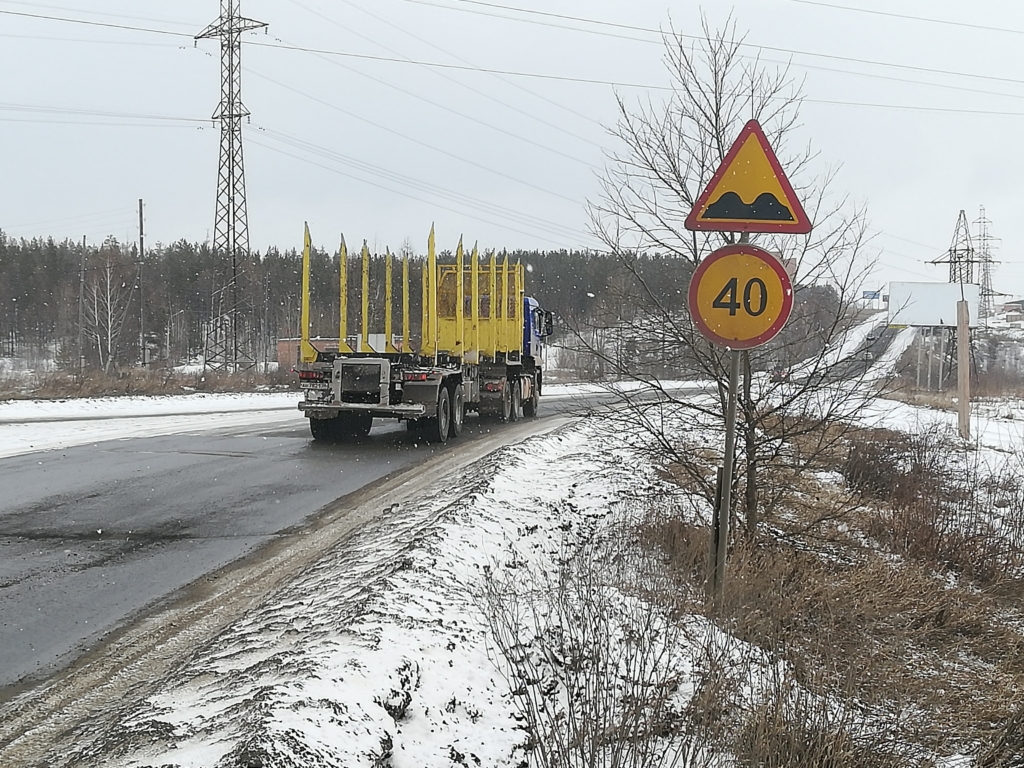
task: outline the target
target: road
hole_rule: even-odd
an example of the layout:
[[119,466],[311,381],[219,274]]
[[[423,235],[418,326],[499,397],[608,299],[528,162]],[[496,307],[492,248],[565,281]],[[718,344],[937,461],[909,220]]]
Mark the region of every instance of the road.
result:
[[[235,417],[221,430],[212,414],[205,427],[180,434],[118,440],[0,459],[0,700],[8,699],[55,673],[103,642],[114,630],[172,600],[184,587],[253,551],[286,536],[332,502],[389,475],[509,430],[509,439],[523,439],[522,430],[469,417],[461,439],[440,447],[415,442],[401,424],[378,420],[368,440],[354,445],[314,445],[300,413],[254,413],[252,423],[240,425]],[[544,400],[536,423],[592,405],[609,396],[592,395],[585,399]]]

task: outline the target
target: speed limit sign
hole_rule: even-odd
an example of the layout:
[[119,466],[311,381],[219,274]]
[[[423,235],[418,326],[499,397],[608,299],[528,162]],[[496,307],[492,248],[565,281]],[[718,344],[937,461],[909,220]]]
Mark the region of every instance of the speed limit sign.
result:
[[718,249],[700,263],[693,274],[689,289],[689,306],[691,315],[703,336],[715,344],[735,350],[751,349],[765,343],[778,334],[789,319],[793,305],[793,290],[790,278],[781,262],[766,250],[747,244],[737,244]]

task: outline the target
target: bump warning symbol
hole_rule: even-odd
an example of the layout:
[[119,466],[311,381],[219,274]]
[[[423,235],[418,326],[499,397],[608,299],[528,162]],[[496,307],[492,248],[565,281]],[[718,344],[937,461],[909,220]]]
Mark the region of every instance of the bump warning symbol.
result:
[[758,122],[752,119],[745,126],[686,220],[686,229],[695,230],[805,234],[811,231],[811,224]]

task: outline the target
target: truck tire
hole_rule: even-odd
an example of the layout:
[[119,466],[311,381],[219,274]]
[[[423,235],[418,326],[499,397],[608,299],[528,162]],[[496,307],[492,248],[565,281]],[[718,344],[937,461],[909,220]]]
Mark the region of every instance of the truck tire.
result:
[[539,406],[539,378],[532,386],[532,393],[530,398],[523,402],[523,412],[525,417],[531,418],[536,417]]
[[458,384],[452,389],[451,396],[451,417],[449,431],[449,437],[456,438],[461,434],[463,427],[465,413],[464,390],[462,384]]
[[451,426],[451,401],[448,387],[441,387],[439,390],[437,406],[437,415],[429,420],[428,434],[431,441],[443,444],[447,442]]
[[519,379],[508,381],[511,388],[511,412],[509,420],[514,422],[519,420],[522,415],[521,384]]
[[348,442],[365,438],[371,431],[373,419],[372,415],[367,413],[342,413],[334,420],[334,439],[338,442]]
[[512,418],[512,402],[511,383],[506,381],[501,394],[501,410],[499,415],[501,422],[509,422]]
[[333,439],[334,428],[334,419],[322,419],[310,417],[309,422],[310,431],[314,442],[327,442]]

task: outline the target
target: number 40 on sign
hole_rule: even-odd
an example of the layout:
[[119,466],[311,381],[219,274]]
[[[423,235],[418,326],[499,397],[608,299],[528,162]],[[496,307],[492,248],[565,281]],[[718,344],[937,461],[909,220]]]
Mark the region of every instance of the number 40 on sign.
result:
[[693,318],[702,335],[715,344],[735,350],[749,349],[765,343],[779,333],[788,320],[793,307],[793,290],[790,278],[784,267],[776,257],[761,248],[747,244],[721,247],[699,264],[691,280],[689,291],[689,304]]

